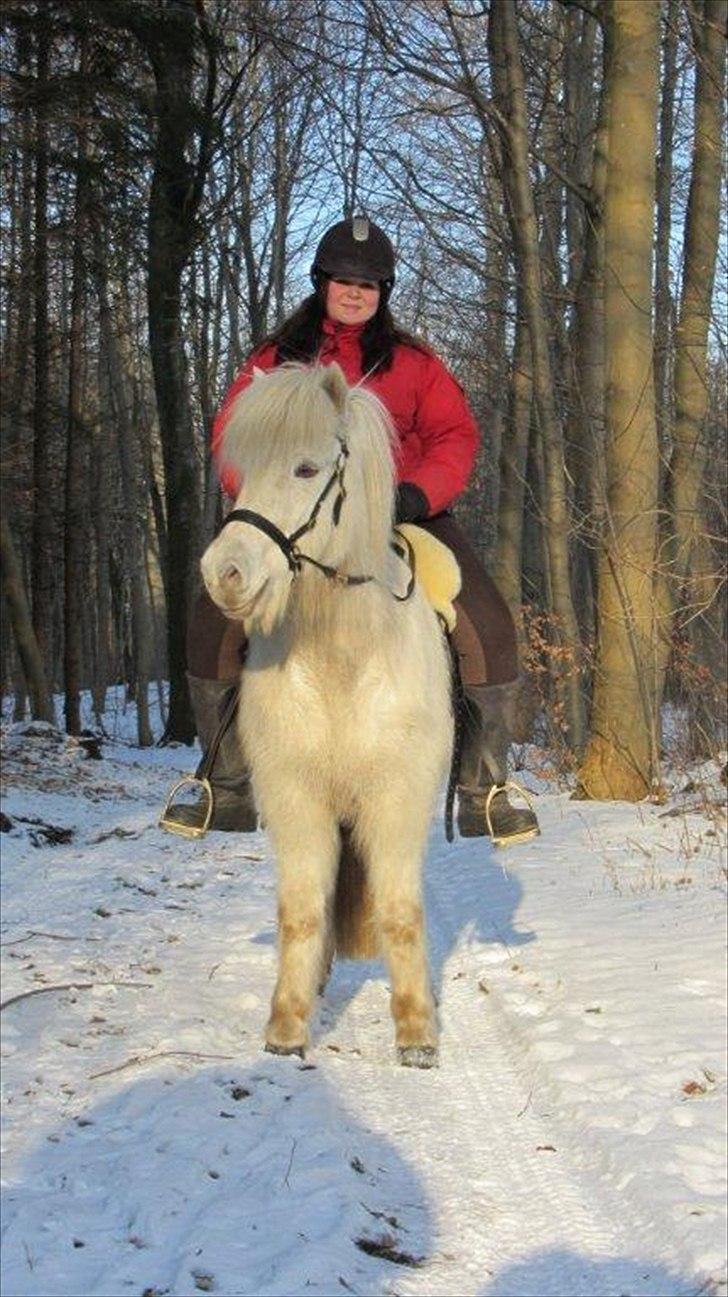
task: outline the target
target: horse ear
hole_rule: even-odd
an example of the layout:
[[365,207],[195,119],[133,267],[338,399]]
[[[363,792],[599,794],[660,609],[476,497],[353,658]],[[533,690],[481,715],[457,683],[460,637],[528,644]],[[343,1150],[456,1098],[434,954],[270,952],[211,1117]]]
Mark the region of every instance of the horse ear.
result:
[[323,389],[330,398],[338,413],[343,413],[349,393],[349,386],[339,364],[335,362],[324,367],[324,377],[322,383]]

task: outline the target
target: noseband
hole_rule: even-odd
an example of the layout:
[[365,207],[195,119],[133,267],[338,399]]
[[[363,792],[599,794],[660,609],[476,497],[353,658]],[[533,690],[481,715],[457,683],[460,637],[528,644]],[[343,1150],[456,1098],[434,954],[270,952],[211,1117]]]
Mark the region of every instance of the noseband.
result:
[[[344,480],[344,475],[349,453],[348,445],[343,438],[337,437],[340,448],[331,475],[316,500],[308,519],[290,535],[286,535],[279,527],[264,515],[249,509],[233,509],[222,522],[221,530],[231,522],[243,522],[256,528],[270,538],[282,552],[294,577],[300,573],[305,562],[314,567],[330,580],[347,587],[363,585],[377,580],[373,575],[347,575],[317,560],[301,551],[297,542],[315,527],[323,504],[337,485],[338,489],[333,505],[332,514],[333,526],[338,526],[343,505],[347,495]],[[404,596],[392,591],[393,597],[399,601],[408,600],[414,589],[415,579],[413,555],[408,543],[411,574]]]

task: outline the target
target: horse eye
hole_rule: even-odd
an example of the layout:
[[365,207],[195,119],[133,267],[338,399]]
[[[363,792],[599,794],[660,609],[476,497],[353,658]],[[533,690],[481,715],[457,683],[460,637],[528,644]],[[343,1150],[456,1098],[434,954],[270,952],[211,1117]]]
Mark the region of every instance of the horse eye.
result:
[[318,466],[309,461],[304,461],[295,468],[294,473],[296,477],[307,479],[312,478],[318,474],[319,470]]

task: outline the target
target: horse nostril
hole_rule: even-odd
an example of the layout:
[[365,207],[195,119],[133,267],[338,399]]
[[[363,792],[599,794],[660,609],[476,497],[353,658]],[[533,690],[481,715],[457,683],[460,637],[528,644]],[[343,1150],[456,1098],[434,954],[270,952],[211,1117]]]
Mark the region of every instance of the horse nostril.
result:
[[240,583],[241,579],[241,574],[239,568],[231,562],[222,573],[220,579],[222,583],[232,585]]

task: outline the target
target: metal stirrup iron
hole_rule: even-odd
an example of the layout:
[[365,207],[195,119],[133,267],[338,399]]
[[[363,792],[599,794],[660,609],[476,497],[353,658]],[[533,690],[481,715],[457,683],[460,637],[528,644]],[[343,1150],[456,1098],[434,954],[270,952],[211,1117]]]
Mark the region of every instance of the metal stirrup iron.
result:
[[[240,694],[240,686],[233,689],[222,713],[220,722],[207,752],[202,757],[194,774],[185,776],[174,785],[169,794],[162,814],[158,823],[159,827],[169,832],[188,838],[201,838],[207,833],[214,813],[214,793],[210,778],[217,756],[220,744],[236,713]],[[201,789],[206,799],[206,808],[202,823],[198,825],[188,825],[170,818],[170,813],[174,808],[174,800],[180,789],[196,785]]]
[[496,795],[509,790],[514,790],[524,799],[531,811],[535,814],[533,800],[522,786],[514,780],[507,780],[503,783],[492,785],[488,792],[485,803],[485,816],[488,834],[495,846],[506,845],[513,845],[519,842],[527,841],[538,835],[538,828],[525,830],[519,833],[509,835],[505,834],[495,835],[493,829],[491,811],[491,805]]

